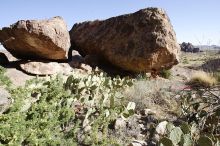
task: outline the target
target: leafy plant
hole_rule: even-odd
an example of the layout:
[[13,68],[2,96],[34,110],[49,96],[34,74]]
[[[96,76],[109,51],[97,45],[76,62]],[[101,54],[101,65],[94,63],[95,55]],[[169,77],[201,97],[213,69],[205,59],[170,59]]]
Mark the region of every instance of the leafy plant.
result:
[[104,75],[103,72],[99,74],[79,75],[77,74],[70,76],[65,80],[60,76],[52,77],[48,79],[38,79],[38,78],[28,81],[24,87],[18,87],[10,90],[11,97],[13,98],[13,102],[10,108],[0,116],[0,143],[4,145],[77,145],[81,144],[96,145],[117,144],[117,141],[111,139],[108,135],[108,126],[117,118],[121,116],[125,118],[133,114],[135,108],[133,103],[129,103],[129,105],[123,105],[124,102],[120,102],[123,98],[121,91],[125,88],[130,86],[134,83],[131,79],[125,78],[122,79],[118,77],[113,79]]
[[219,122],[220,116],[219,112],[220,110],[219,102],[220,103],[219,93],[220,89],[218,85],[210,87],[202,87],[200,86],[196,88],[189,88],[181,92],[181,98],[182,114],[181,119],[185,121],[177,127],[172,124],[167,124],[166,134],[161,138],[160,143],[165,146],[172,145],[195,146],[211,146],[215,145],[218,146],[220,141],[219,136],[220,132]]
[[179,126],[175,126],[171,123],[168,123],[166,127],[166,132],[162,137],[159,142],[159,145],[162,146],[213,146],[214,144],[214,143],[218,146],[219,140],[220,139],[216,139],[206,136],[201,136],[199,130],[197,126],[197,124],[193,123],[195,124],[190,125],[187,123],[183,123]]
[[170,78],[172,74],[170,70],[165,70],[165,69],[161,71],[160,74],[161,77],[168,79]]
[[201,88],[193,89],[188,91],[184,91],[182,94],[182,111],[184,118],[186,118],[189,123],[194,122],[198,124],[200,129],[204,133],[217,135],[220,134],[219,119],[220,121],[220,105],[219,107],[220,100],[219,95],[220,87],[217,85],[212,87],[206,88]]
[[10,80],[8,76],[7,78],[6,74],[5,76],[6,70],[4,67],[0,66],[0,84],[1,86],[4,85],[7,87],[11,86],[12,82]]
[[188,88],[180,92],[180,97],[182,113],[182,116],[180,116],[181,121],[176,127],[171,123],[167,124],[166,129],[166,134],[161,137],[159,143],[165,146],[175,145],[186,146],[211,146],[215,145],[218,146],[220,141],[220,136],[219,138],[220,131],[220,127],[219,123],[220,119],[220,105],[219,107],[220,101],[220,88],[219,84],[214,86],[210,87],[197,86],[192,88]]

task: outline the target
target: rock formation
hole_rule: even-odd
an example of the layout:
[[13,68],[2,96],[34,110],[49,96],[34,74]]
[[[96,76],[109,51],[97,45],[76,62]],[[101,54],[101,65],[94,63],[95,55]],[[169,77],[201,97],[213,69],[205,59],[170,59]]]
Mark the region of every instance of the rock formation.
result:
[[157,8],[147,8],[134,13],[111,18],[106,20],[100,21],[85,22],[74,25],[70,32],[71,44],[72,49],[77,49],[83,56],[89,55],[93,55],[98,56],[99,60],[104,61],[128,71],[135,72],[143,72],[155,70],[168,69],[174,65],[178,63],[179,58],[178,54],[180,50],[180,46],[176,43],[176,36],[172,26],[168,17],[164,10]]
[[191,43],[187,42],[189,43],[183,42],[181,45],[180,43],[181,51],[188,52],[196,53],[201,51],[200,50],[198,47],[194,47]]
[[59,60],[66,59],[66,55],[70,46],[70,42],[69,33],[67,29],[67,25],[61,17],[55,17],[48,20],[21,20],[17,22],[9,27],[6,27],[1,30],[0,31],[0,41],[5,48],[14,56],[17,58],[22,59],[44,59]]

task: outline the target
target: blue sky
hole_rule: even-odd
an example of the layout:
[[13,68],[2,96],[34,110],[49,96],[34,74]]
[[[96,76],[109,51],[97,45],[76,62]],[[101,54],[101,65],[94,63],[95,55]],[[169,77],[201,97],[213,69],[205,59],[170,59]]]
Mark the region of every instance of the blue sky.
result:
[[152,0],[87,0],[2,0],[0,6],[0,28],[14,23],[18,20],[23,19],[40,19],[49,18],[55,16],[62,16],[68,24],[68,27],[70,30],[74,23],[90,20],[100,19],[104,19],[122,14],[131,13],[143,8],[150,7],[159,7],[165,9],[171,20],[171,22],[177,35],[177,39],[179,43],[183,41],[190,42],[196,45],[201,44],[215,44],[220,45],[220,0]]

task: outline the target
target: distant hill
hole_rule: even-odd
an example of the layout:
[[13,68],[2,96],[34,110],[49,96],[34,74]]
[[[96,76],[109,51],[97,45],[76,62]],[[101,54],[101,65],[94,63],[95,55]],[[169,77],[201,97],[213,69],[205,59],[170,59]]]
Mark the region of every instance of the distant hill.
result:
[[220,51],[220,46],[216,45],[197,45],[196,47],[200,48],[202,50],[207,50],[205,49],[214,50],[218,50],[219,49]]

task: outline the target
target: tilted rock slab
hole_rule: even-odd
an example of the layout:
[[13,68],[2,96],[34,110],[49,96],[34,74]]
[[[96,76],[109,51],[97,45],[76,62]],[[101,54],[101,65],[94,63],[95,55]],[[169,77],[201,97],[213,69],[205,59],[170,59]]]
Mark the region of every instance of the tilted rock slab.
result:
[[20,66],[21,70],[22,70],[30,74],[35,75],[47,75],[60,74],[58,73],[64,74],[62,73],[66,74],[70,74],[72,71],[73,70],[71,66],[67,63],[50,62],[46,62],[42,60],[43,61],[27,61],[20,64]]
[[58,60],[67,59],[66,55],[70,46],[70,39],[66,24],[62,18],[58,16],[59,17],[55,17],[48,20],[21,20],[14,24],[9,27],[5,27],[1,30],[0,31],[0,41],[3,45],[11,54],[17,58],[24,59],[47,59]]
[[104,61],[106,61],[125,70],[136,72],[146,72],[164,69],[168,69],[179,62],[179,57],[180,47],[177,43],[175,33],[168,17],[164,10],[157,8],[146,8],[138,11],[134,13],[111,18],[106,20],[100,21],[97,20],[95,21],[79,23],[74,25],[70,32],[71,44],[72,49],[76,49],[83,55],[96,55]]

